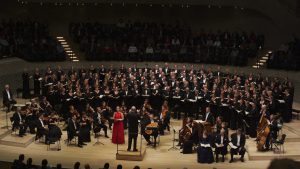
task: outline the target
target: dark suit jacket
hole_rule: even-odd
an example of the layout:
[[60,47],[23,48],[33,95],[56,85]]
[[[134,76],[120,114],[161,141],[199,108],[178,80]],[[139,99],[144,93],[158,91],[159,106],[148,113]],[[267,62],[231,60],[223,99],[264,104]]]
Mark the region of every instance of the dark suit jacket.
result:
[[[8,95],[6,91],[7,90],[3,90],[2,94],[3,96],[3,104],[7,103],[8,101],[9,103]],[[10,89],[9,91],[11,99],[13,99],[13,95]]]
[[214,123],[214,118],[211,112],[210,112],[206,121],[206,112],[204,115],[202,119],[204,121],[208,122],[213,125]]
[[[215,143],[220,144],[221,144],[221,136],[222,135],[218,134],[215,139]],[[228,137],[225,135],[223,141],[223,145],[226,146],[228,145],[229,141]]]
[[[237,146],[237,134],[235,133],[234,132],[231,136],[231,141],[233,144],[233,145]],[[244,134],[241,134],[240,141],[240,147],[244,147],[245,145],[246,139]]]
[[138,134],[138,128],[139,122],[138,124],[139,117],[137,113],[129,112],[127,115],[128,126],[128,130],[129,134],[136,134],[134,133]]
[[78,129],[78,126],[75,121],[75,124],[77,128],[77,130],[74,126],[74,123],[72,119],[68,119],[68,124],[67,129],[68,133],[68,137],[70,140],[73,139],[76,134],[76,133]]
[[[19,125],[21,121],[21,120],[17,112],[16,111],[13,115],[13,119],[14,125]],[[25,120],[23,116],[20,114],[23,121],[24,120]]]

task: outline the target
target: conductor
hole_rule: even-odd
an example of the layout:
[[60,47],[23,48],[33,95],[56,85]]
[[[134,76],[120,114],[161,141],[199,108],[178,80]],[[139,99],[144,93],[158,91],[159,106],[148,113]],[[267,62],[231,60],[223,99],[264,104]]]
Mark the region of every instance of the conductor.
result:
[[133,139],[133,151],[138,151],[137,148],[137,143],[138,131],[138,127],[139,121],[138,123],[139,117],[135,106],[132,106],[127,116],[128,124],[128,147],[127,151],[131,151],[132,141]]

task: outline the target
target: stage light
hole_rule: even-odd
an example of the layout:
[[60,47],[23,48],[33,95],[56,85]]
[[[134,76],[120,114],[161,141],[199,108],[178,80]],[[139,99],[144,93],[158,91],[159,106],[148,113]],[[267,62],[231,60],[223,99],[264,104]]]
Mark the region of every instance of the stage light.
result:
[[139,4],[135,4],[136,8],[138,5]]

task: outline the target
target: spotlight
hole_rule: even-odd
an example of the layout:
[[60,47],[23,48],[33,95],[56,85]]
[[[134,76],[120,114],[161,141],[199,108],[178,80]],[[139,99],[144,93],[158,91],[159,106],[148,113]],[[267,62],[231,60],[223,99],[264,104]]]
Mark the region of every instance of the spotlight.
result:
[[138,5],[139,4],[135,4],[136,8]]

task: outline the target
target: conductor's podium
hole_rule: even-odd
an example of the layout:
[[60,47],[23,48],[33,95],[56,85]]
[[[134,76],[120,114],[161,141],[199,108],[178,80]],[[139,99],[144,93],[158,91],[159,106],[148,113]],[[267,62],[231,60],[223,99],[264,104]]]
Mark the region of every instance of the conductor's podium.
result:
[[142,149],[136,152],[123,150],[119,150],[117,154],[116,152],[116,159],[119,160],[134,161],[142,161],[144,159],[146,152],[146,148],[144,147],[142,147]]

